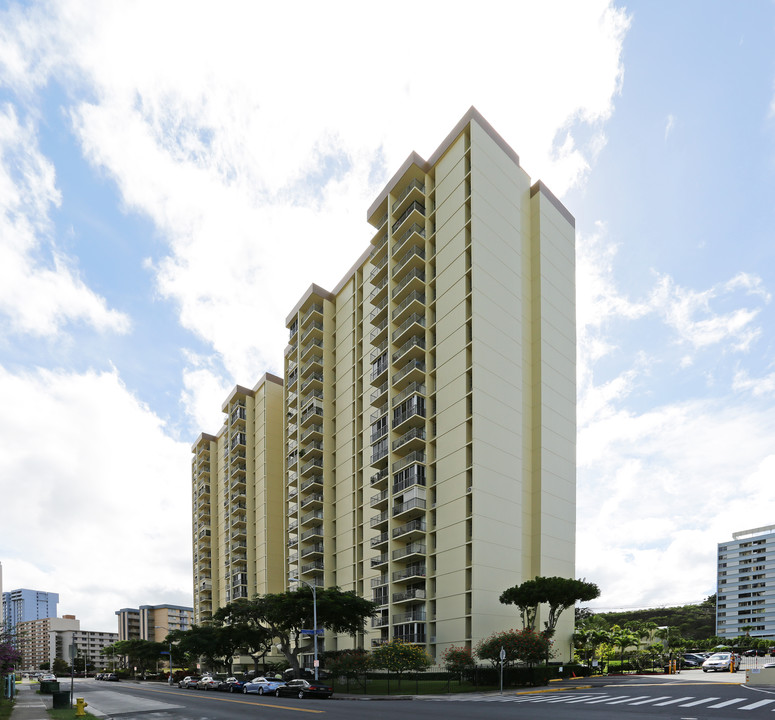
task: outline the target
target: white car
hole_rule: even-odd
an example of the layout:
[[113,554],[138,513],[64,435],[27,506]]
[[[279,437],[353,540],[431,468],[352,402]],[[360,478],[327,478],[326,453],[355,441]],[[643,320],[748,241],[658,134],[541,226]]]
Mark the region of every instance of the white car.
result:
[[730,663],[734,661],[734,671],[737,671],[739,667],[739,662],[732,653],[724,652],[722,653],[715,653],[702,663],[703,672],[707,672],[711,670],[715,672],[720,670],[730,672]]

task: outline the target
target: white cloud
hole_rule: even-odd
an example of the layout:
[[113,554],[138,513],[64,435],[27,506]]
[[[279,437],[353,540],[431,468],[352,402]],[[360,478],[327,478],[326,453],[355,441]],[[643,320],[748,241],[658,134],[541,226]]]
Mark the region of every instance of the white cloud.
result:
[[[472,15],[463,3],[394,4],[388,14],[365,3],[343,2],[336,13],[314,1],[298,5],[237,3],[220,7],[218,14],[189,3],[60,3],[31,14],[47,27],[14,39],[18,49],[5,52],[20,76],[29,77],[33,68],[21,60],[34,48],[37,73],[51,72],[70,91],[73,124],[89,160],[114,178],[127,208],[148,215],[169,244],[169,256],[154,262],[161,292],[179,304],[182,323],[213,345],[228,374],[245,383],[281,365],[284,317],[311,281],[331,288],[369,242],[364,212],[384,182],[413,148],[428,156],[470,104],[475,104],[522,156],[525,168],[559,194],[583,180],[606,139],[602,131],[622,82],[621,47],[630,19],[605,0],[590,3],[528,4],[487,3]],[[430,47],[406,32],[408,15],[414,28],[433,28],[433,74],[425,73]]]
[[11,331],[39,336],[55,336],[67,322],[84,322],[101,331],[127,332],[130,322],[124,314],[108,309],[105,300],[90,290],[80,278],[72,261],[58,249],[52,236],[48,210],[59,205],[61,198],[55,184],[54,166],[38,151],[35,130],[31,123],[21,124],[11,106],[0,108],[0,316],[6,316]]
[[30,587],[61,593],[60,613],[71,611],[82,617],[82,628],[115,631],[114,610],[134,603],[191,602],[191,572],[189,444],[171,441],[158,417],[128,392],[115,372],[75,374],[40,370],[16,375],[0,367],[0,395],[3,399],[0,426],[5,448],[0,459],[0,477],[14,480],[3,491],[3,530],[0,541],[5,588]]
[[675,124],[675,116],[670,113],[667,117],[664,134],[665,142],[667,140],[673,129]]

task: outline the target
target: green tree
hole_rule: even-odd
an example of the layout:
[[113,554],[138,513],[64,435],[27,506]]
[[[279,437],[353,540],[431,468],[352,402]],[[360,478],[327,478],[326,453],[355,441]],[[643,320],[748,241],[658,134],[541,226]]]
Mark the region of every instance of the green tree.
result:
[[402,674],[407,671],[422,671],[434,663],[422,646],[407,643],[400,639],[396,638],[377,647],[372,653],[372,662],[375,667],[386,669],[390,672],[398,673],[400,686]]
[[51,662],[45,662],[40,664],[38,669],[41,670],[50,670],[51,666]]
[[624,669],[624,656],[625,652],[628,647],[639,646],[640,639],[636,633],[629,629],[616,626],[611,627],[611,642],[615,647],[619,647],[621,652],[620,657],[621,667],[622,673]]
[[69,673],[69,665],[64,659],[60,658],[55,658],[53,662],[53,674],[58,675],[64,675]]
[[518,660],[532,664],[546,658],[551,644],[547,637],[530,628],[524,628],[520,631],[512,630],[497,632],[479,642],[474,651],[480,659],[489,661],[494,665],[499,665],[501,648],[505,653],[504,664],[508,665]]
[[442,663],[448,671],[454,673],[462,678],[462,674],[466,669],[475,666],[472,650],[464,646],[450,646],[443,651],[442,656]]
[[254,668],[257,672],[259,660],[272,650],[273,638],[271,631],[266,627],[258,622],[252,614],[250,601],[239,599],[218,609],[213,616],[213,624],[224,628],[230,627],[238,640],[238,649],[251,656],[254,664]]
[[600,596],[600,589],[596,584],[570,578],[537,576],[533,579],[507,589],[500,595],[500,602],[504,604],[514,604],[520,609],[524,628],[534,629],[539,606],[544,603],[549,605],[549,610],[545,624],[544,633],[550,638],[554,633],[561,613],[579,601],[590,601]]
[[372,657],[365,649],[349,649],[348,650],[336,651],[325,653],[325,661],[326,669],[333,675],[339,677],[356,678],[365,673],[372,668]]
[[[294,590],[260,596],[249,602],[249,616],[255,624],[265,627],[278,642],[281,651],[296,675],[300,675],[299,656],[304,649],[301,645],[302,629],[311,629],[313,625],[313,595],[310,588],[305,585]],[[344,592],[335,587],[317,590],[317,626],[336,633],[354,635],[363,631],[365,621],[374,614],[377,607],[375,603],[360,597],[351,591]]]

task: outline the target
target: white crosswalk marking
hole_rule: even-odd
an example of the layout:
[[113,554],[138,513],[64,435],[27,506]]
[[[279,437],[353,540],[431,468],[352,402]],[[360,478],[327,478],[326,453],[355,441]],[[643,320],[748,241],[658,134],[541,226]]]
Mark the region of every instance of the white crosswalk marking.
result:
[[634,706],[646,704],[654,702],[661,700],[669,699],[670,696],[658,696],[660,697],[649,698],[649,699],[637,702],[628,703],[628,705],[632,705]]
[[656,703],[655,707],[656,706],[665,706],[679,703],[686,700],[691,700],[693,696],[684,696],[686,697],[677,698],[673,699],[663,702]]
[[615,705],[619,704],[628,703],[633,700],[639,700],[644,698],[648,698],[650,696],[637,696],[633,697],[625,697],[611,702],[610,705]]
[[748,705],[737,708],[739,710],[752,710],[775,702],[775,700],[769,699],[765,699]]
[[746,698],[733,698],[733,699],[712,705],[708,706],[708,707],[713,709],[717,709],[729,706],[740,702],[744,702]]
[[709,697],[707,698],[700,699],[693,702],[684,704],[679,707],[693,707],[699,705],[717,700],[719,700],[719,697]]

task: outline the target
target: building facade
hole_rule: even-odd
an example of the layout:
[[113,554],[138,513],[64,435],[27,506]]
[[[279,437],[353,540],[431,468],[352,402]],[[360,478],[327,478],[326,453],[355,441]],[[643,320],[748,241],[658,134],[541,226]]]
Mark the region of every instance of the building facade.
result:
[[[274,581],[286,589],[292,576],[315,586],[338,586],[374,600],[380,609],[362,637],[325,636],[325,650],[378,646],[392,637],[423,645],[433,657],[452,644],[472,646],[493,632],[517,625],[517,611],[497,601],[502,590],[538,575],[575,576],[575,234],[573,217],[541,182],[531,183],[516,154],[475,109],[469,111],[427,161],[413,152],[367,211],[374,233],[369,247],[331,292],[313,284],[285,319],[290,338],[284,361],[281,482],[284,487],[284,560]],[[196,542],[207,528],[197,524],[199,475],[194,471],[195,557],[207,549]],[[557,631],[557,646],[567,648],[573,620],[566,612]],[[194,468],[207,438],[212,466],[214,440],[201,436],[194,446]],[[211,535],[212,566],[224,543]],[[222,430],[232,453],[234,435]]]
[[158,642],[163,642],[168,633],[174,630],[189,630],[193,621],[193,607],[163,604],[161,605],[143,605],[138,608],[123,608],[115,612],[118,619],[118,640],[140,639]]
[[775,637],[775,525],[771,525],[733,533],[731,541],[718,544],[718,549],[716,634],[721,637],[732,638],[747,634],[753,637]]
[[285,501],[283,479],[283,386],[281,378],[267,373],[253,389],[237,386],[223,402],[224,424],[216,435],[201,434],[192,446],[192,464],[194,575],[194,618],[197,623],[207,619],[218,608],[235,599],[284,590],[285,539],[284,534]]
[[3,623],[4,631],[10,634],[12,644],[20,623],[47,618],[55,618],[57,614],[57,607],[59,600],[59,595],[55,593],[26,589],[17,589],[2,593]]
[[109,658],[103,653],[104,649],[118,640],[118,633],[80,630],[80,620],[72,615],[65,615],[60,618],[46,618],[19,623],[20,650],[22,655],[22,668],[26,671],[37,671],[46,662],[51,669],[55,659],[59,658],[70,664],[74,657],[85,658],[88,667],[95,669],[109,667]]

